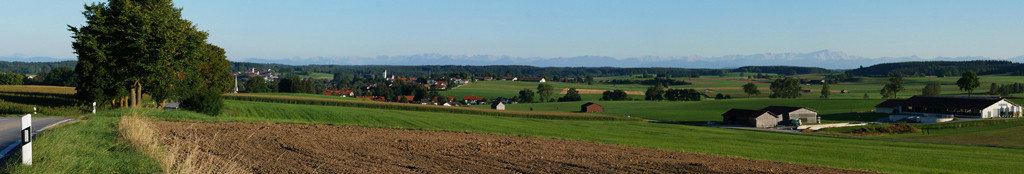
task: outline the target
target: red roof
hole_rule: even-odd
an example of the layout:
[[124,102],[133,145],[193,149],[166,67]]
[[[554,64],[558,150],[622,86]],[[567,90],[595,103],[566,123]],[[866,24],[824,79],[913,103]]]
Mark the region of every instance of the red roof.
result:
[[538,82],[544,78],[520,78],[517,80],[522,81],[531,81]]
[[482,97],[474,96],[464,96],[464,100],[472,100],[479,101],[484,99]]
[[398,97],[405,98],[406,98],[407,101],[413,101],[414,97],[415,96],[400,96]]

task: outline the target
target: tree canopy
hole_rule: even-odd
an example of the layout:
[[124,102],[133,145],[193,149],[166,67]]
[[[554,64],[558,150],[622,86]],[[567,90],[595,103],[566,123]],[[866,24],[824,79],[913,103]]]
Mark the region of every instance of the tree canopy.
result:
[[[76,96],[80,100],[87,102],[95,101],[104,104],[137,107],[141,105],[142,94],[148,94],[160,104],[166,99],[184,101],[197,96],[211,99],[193,99],[193,101],[220,101],[205,95],[219,95],[230,89],[230,79],[231,75],[228,71],[230,64],[226,59],[224,50],[207,42],[207,33],[199,30],[189,21],[182,18],[180,8],[176,8],[170,0],[136,1],[125,1],[113,0],[108,3],[96,3],[85,6],[86,25],[79,27],[68,26],[74,40],[72,46],[78,56],[78,62],[75,71],[79,79]],[[182,106],[187,109],[193,106],[183,101]]]
[[665,91],[663,86],[661,84],[657,84],[655,85],[647,88],[647,90],[645,93],[645,100],[660,101],[664,99],[664,95]]
[[960,79],[958,79],[957,84],[960,89],[961,90],[966,91],[968,92],[968,96],[970,96],[974,89],[980,86],[979,77],[972,71],[968,71],[963,73]]
[[580,101],[582,100],[580,95],[577,89],[575,88],[569,88],[564,96],[558,99],[559,102],[572,101]]
[[775,98],[795,98],[801,95],[800,93],[802,88],[799,83],[797,79],[789,77],[777,79],[771,83],[770,87],[772,94],[768,97]]
[[550,100],[554,93],[554,88],[552,85],[541,83],[542,84],[538,84],[537,91],[540,101],[541,102],[546,102]]
[[928,84],[922,89],[922,95],[927,96],[936,96],[940,95],[941,91],[941,84],[937,82],[932,82]]
[[744,93],[748,94],[748,96],[753,95],[758,95],[761,93],[759,89],[757,88],[756,84],[752,83],[748,83],[742,86],[743,87]]

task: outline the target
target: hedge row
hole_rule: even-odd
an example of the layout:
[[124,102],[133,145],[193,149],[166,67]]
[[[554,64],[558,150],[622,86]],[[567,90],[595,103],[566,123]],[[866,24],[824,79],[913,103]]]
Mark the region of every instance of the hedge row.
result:
[[448,107],[440,106],[407,104],[361,101],[354,101],[293,97],[287,98],[280,96],[231,95],[224,95],[223,99],[234,100],[279,103],[330,106],[338,106],[398,110],[429,112],[435,112],[461,114],[482,115],[508,117],[546,119],[571,120],[635,120],[637,119],[603,115],[592,114],[554,113],[542,113],[522,111],[500,111],[469,108]]

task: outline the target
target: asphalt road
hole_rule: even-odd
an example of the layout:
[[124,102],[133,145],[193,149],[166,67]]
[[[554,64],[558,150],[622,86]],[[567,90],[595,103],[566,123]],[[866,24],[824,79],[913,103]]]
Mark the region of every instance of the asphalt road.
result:
[[[13,143],[20,142],[21,136],[21,117],[0,117],[0,148],[6,148]],[[53,117],[32,117],[32,127],[33,131],[38,131],[48,126],[64,121],[73,119],[75,118]],[[0,154],[0,156],[5,156],[8,154]],[[4,149],[0,149],[1,152]]]

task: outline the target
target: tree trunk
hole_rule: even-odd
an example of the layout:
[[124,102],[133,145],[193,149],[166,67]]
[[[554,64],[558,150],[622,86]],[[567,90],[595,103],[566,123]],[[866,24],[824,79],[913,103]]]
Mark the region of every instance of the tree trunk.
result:
[[143,97],[141,82],[140,84],[137,80],[136,83],[136,95],[135,104],[134,102],[135,107],[141,107],[143,103]]
[[128,99],[128,100],[130,107],[135,107],[136,99],[136,93],[134,85],[133,86],[130,90],[130,95]]

